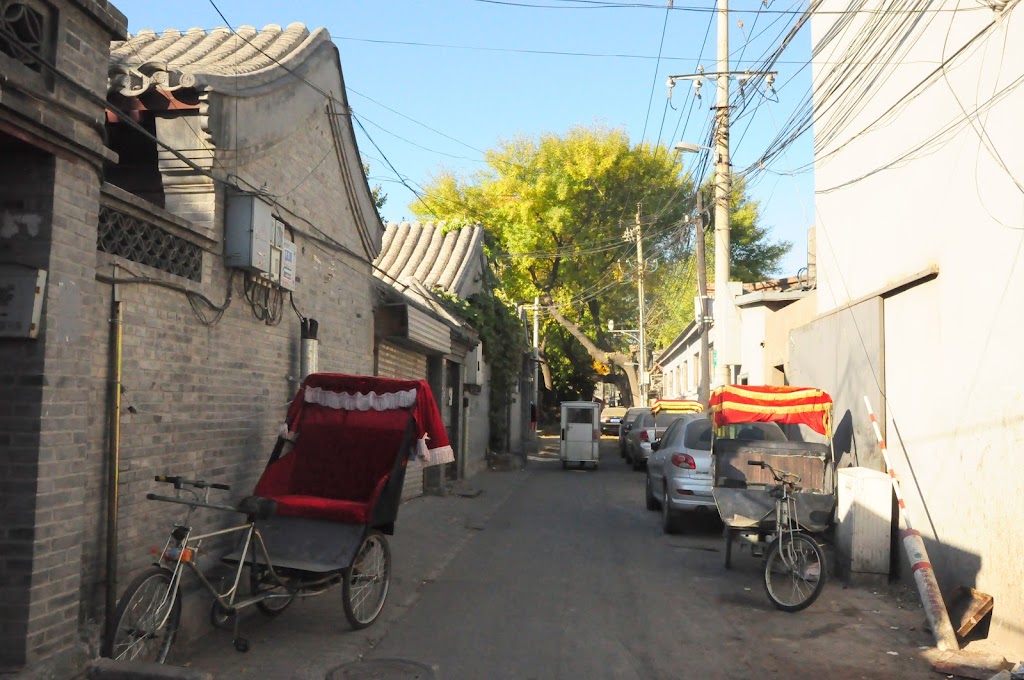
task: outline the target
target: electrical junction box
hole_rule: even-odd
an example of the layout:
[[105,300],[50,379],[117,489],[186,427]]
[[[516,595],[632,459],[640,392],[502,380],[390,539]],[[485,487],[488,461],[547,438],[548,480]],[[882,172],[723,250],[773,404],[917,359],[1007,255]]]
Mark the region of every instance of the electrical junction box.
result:
[[290,291],[295,290],[297,257],[297,251],[294,242],[283,239],[282,246],[282,250],[279,286],[284,289]]
[[838,473],[838,488],[836,546],[838,550],[840,572],[851,582],[869,583],[874,581],[883,582],[887,580],[890,566],[890,543],[892,523],[892,485],[889,475],[880,471],[864,468],[853,467],[840,469]]
[[38,337],[42,305],[47,275],[46,270],[7,264],[1,264],[0,269],[0,337],[33,339]]
[[[224,257],[226,266],[245,270],[270,277],[272,272],[273,260],[273,251],[278,241],[278,226],[283,231],[283,227],[273,214],[273,206],[256,195],[238,193],[228,195],[225,225]],[[277,264],[279,274],[280,260],[278,256]]]

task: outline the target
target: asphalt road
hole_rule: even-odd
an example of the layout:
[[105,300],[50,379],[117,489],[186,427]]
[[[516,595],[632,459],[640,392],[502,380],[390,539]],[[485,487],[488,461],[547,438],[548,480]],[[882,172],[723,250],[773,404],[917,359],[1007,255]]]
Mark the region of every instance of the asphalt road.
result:
[[[919,646],[930,644],[921,612],[914,601],[897,599],[897,589],[846,589],[834,579],[811,609],[793,615],[773,610],[763,591],[759,560],[741,553],[732,571],[724,570],[720,527],[711,524],[677,537],[662,534],[657,514],[644,509],[643,473],[633,472],[618,456],[613,438],[603,439],[600,470],[563,470],[553,454],[543,452],[529,463],[527,477],[452,556],[443,569],[424,582],[414,602],[388,626],[365,659],[405,659],[430,666],[439,679],[702,678],[934,678],[919,656]],[[546,441],[548,452],[557,441]]]

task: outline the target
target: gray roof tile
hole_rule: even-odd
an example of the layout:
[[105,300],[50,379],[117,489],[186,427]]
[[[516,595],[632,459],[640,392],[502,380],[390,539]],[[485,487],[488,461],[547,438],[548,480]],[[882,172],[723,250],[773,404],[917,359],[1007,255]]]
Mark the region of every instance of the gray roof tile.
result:
[[483,228],[479,225],[463,227],[445,233],[443,222],[388,223],[385,230],[381,252],[376,261],[378,277],[408,285],[417,283],[428,289],[438,288],[464,299],[481,290],[486,261],[483,249]]

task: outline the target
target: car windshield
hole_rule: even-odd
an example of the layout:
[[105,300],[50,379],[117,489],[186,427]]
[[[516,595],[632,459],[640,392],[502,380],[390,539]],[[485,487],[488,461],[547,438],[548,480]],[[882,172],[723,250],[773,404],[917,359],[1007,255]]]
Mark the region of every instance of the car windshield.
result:
[[658,414],[655,418],[656,427],[663,428],[661,427],[666,427],[673,422],[682,418],[689,414],[683,413],[662,412]]

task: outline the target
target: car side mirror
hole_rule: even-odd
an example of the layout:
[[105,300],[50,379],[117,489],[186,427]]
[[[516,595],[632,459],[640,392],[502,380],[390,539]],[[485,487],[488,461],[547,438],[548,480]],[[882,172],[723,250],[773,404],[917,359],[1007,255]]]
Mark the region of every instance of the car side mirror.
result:
[[627,424],[625,427],[625,432],[627,432],[631,431],[632,427],[632,424]]

